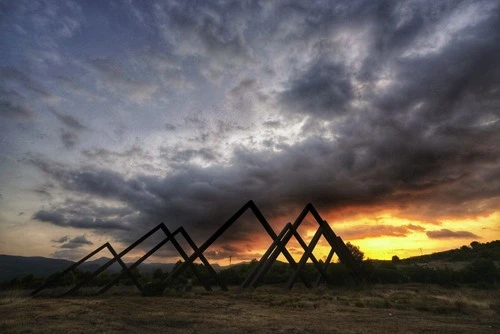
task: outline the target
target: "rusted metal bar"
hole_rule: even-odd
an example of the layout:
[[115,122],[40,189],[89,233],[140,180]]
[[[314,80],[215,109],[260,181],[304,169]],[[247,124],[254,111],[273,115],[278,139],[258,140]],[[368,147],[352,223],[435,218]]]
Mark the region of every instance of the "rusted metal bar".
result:
[[96,254],[109,245],[108,241],[106,243],[97,248],[86,256],[77,262],[71,265],[63,271],[60,273],[56,275],[51,278],[50,277],[40,286],[32,292],[29,295],[34,296],[44,289],[50,284],[57,281],[69,272],[75,269],[79,266],[84,262]]
[[293,286],[297,277],[300,272],[304,268],[308,258],[310,258],[315,247],[319,240],[322,235],[322,229],[323,228],[319,227],[301,258],[299,262],[298,267],[295,272],[291,275],[287,283],[287,289],[291,289]]

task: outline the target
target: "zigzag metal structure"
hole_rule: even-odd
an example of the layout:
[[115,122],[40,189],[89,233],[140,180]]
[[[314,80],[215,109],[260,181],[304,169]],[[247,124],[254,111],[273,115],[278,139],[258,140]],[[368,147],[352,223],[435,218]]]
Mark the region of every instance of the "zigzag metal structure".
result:
[[[273,241],[254,269],[245,279],[239,289],[255,288],[269,270],[280,254],[283,254],[293,271],[287,283],[287,288],[291,290],[298,277],[308,288],[313,287],[305,276],[303,270],[309,258],[319,273],[315,285],[319,286],[324,279],[328,284],[330,280],[326,272],[334,254],[337,253],[340,261],[350,268],[356,280],[360,282],[366,280],[366,273],[360,265],[353,257],[341,238],[336,235],[326,221],[322,219],[312,204],[307,204],[293,224],[287,223],[278,236],[252,200],[244,205],[231,217],[209,238],[199,248],[182,226],[172,232],[162,222],[118,254],[108,242],[104,244],[60,273],[52,276],[30,294],[34,296],[68,273],[74,270],[87,260],[105,248],[109,250],[113,257],[83,280],[79,282],[72,288],[60,296],[64,296],[76,293],[81,287],[87,284],[114,263],[118,261],[123,271],[96,294],[102,294],[118,283],[123,277],[128,276],[139,290],[143,292],[143,287],[139,284],[132,271],[169,241],[185,261],[180,265],[163,282],[166,287],[177,277],[188,268],[191,268],[194,274],[206,290],[211,290],[211,286],[198,271],[193,262],[199,259],[223,291],[228,289],[203,254],[219,237],[221,237],[248,209],[252,212]],[[166,237],[129,267],[122,261],[122,257],[150,237],[161,229]],[[307,246],[297,230],[308,213],[312,214],[319,226],[315,234]],[[331,248],[324,265],[320,263],[312,253],[322,235],[327,241]],[[303,248],[304,252],[298,263],[292,257],[286,246],[293,236]],[[179,234],[184,238],[193,250],[192,255],[188,256],[175,237]]]

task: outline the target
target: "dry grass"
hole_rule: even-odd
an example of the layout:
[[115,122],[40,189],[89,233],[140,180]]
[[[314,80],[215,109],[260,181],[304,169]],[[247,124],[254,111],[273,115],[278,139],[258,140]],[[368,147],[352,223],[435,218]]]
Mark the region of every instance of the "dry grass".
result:
[[5,292],[0,298],[0,333],[19,332],[121,332],[125,330],[136,332],[202,333],[210,332],[224,333],[258,333],[267,332],[306,333],[310,332],[351,333],[393,332],[416,333],[426,332],[475,333],[494,333],[500,331],[500,312],[499,308],[500,290],[450,289],[422,285],[388,286],[384,285],[361,289],[324,289],[308,290],[299,288],[291,291],[285,291],[275,287],[263,287],[251,292],[239,294],[235,291],[226,292],[207,292],[197,289],[188,293],[167,292],[163,297],[143,297],[129,291],[118,290],[102,297],[42,298],[33,299],[25,296],[25,292]]

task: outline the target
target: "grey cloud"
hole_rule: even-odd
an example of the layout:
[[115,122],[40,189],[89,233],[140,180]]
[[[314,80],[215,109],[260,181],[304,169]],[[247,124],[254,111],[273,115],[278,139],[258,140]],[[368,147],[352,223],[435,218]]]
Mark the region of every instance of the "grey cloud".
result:
[[[183,225],[202,241],[248,199],[254,199],[268,217],[294,217],[305,203],[312,202],[322,211],[351,206],[387,205],[406,215],[435,219],[461,216],[474,217],[496,211],[500,204],[499,162],[500,122],[500,67],[495,56],[500,53],[500,22],[495,1],[475,2],[469,6],[493,7],[477,19],[468,14],[453,22],[459,25],[474,18],[456,33],[449,33],[448,19],[469,5],[465,2],[356,2],[275,2],[267,4],[250,3],[248,11],[260,14],[252,24],[238,2],[210,3],[197,6],[184,2],[157,5],[158,10],[149,17],[165,24],[154,27],[166,36],[168,58],[159,60],[157,66],[167,72],[182,64],[181,56],[174,59],[169,52],[192,56],[194,71],[219,73],[225,69],[238,69],[240,82],[223,89],[237,95],[254,89],[278,72],[283,73],[267,92],[281,113],[264,114],[266,131],[279,126],[277,117],[284,126],[307,117],[298,138],[266,138],[264,144],[271,149],[258,150],[239,141],[220,156],[211,143],[225,141],[227,135],[243,129],[238,123],[212,121],[203,115],[190,110],[183,124],[192,135],[189,142],[162,149],[157,155],[173,162],[162,176],[143,175],[138,172],[126,175],[103,167],[72,167],[40,158],[30,161],[69,195],[118,202],[128,208],[130,212],[105,213],[104,204],[85,202],[78,206],[68,203],[55,204],[51,210],[39,211],[36,219],[58,225],[91,228],[109,222],[128,227],[132,231],[113,230],[111,234],[119,240],[130,240],[133,232],[142,232],[161,221],[177,226]],[[132,81],[122,64],[109,59],[98,59],[85,64],[100,77],[105,88],[121,94],[155,85],[148,81]],[[136,150],[121,152],[97,148],[85,150],[82,154],[88,158],[115,160],[132,156],[150,161],[154,154],[139,146]],[[262,80],[252,63],[257,51],[262,52],[260,60],[275,54],[284,68],[272,67]],[[407,226],[400,229],[384,228],[366,232],[400,235],[416,230]],[[241,223],[247,235],[261,230],[249,215]],[[358,50],[356,34],[366,34],[365,50]],[[433,41],[435,31],[444,42],[420,47],[420,41]],[[198,167],[192,160],[211,162],[207,168]],[[337,41],[335,33],[346,32],[346,40]],[[153,95],[150,90],[138,95],[137,100]],[[245,239],[244,235],[235,232],[233,239]],[[232,103],[240,98],[226,94]],[[42,93],[27,87],[33,96]],[[15,82],[28,82],[18,75]],[[341,45],[350,50],[343,55]]]
[[0,116],[11,118],[21,117],[22,118],[28,118],[32,117],[34,113],[33,113],[31,109],[22,105],[13,104],[12,102],[4,100],[0,100]]
[[256,81],[257,80],[248,78],[241,81],[234,87],[230,90],[229,94],[231,95],[238,96],[244,94],[250,90],[254,89],[256,85]]
[[347,239],[345,240],[357,239],[374,238],[384,236],[401,237],[405,237],[414,231],[421,232],[425,231],[425,228],[417,225],[409,224],[401,226],[383,225],[358,225],[352,226],[339,232],[342,238]]
[[70,240],[70,236],[63,236],[63,237],[56,239],[55,239],[51,241],[55,243],[59,243],[61,244],[66,242]]
[[33,219],[35,219],[44,222],[48,222],[58,226],[65,226],[64,221],[65,221],[64,216],[56,212],[52,212],[45,210],[40,210],[33,215]]
[[74,132],[66,131],[67,130],[62,130],[61,135],[60,137],[63,144],[67,149],[70,149],[74,147],[78,142],[79,137],[77,136],[79,135]]
[[53,114],[57,117],[59,121],[68,127],[74,130],[78,131],[86,129],[86,128],[77,118],[72,115],[64,114],[60,113],[55,110],[52,110]]
[[120,63],[107,58],[97,58],[88,61],[82,64],[83,66],[92,70],[96,73],[100,75],[101,79],[100,83],[109,91],[121,97],[123,97],[135,103],[140,103],[151,98],[158,89],[158,85],[145,78],[141,78],[141,80],[137,80],[137,78],[132,79],[132,77]]
[[172,131],[176,130],[177,127],[175,125],[168,123],[165,124],[165,129],[168,130]]
[[115,220],[105,220],[98,218],[85,217],[83,218],[73,216],[68,218],[60,212],[59,213],[60,209],[53,210],[40,210],[35,213],[32,218],[39,221],[53,224],[54,225],[64,227],[70,227],[86,229],[109,230],[130,230],[127,226],[120,222]]
[[[312,202],[321,210],[350,205],[360,205],[390,203],[404,205],[410,202],[426,207],[439,202],[439,210],[433,209],[435,213],[447,214],[461,206],[457,203],[467,203],[471,200],[492,196],[487,192],[477,193],[472,189],[463,188],[459,202],[455,197],[456,191],[453,187],[455,182],[470,182],[471,178],[467,177],[450,183],[442,182],[438,179],[424,186],[433,192],[421,192],[423,180],[421,174],[411,178],[411,174],[404,184],[396,172],[401,167],[400,174],[409,167],[406,163],[399,166],[376,156],[370,157],[370,151],[346,151],[333,142],[317,138],[311,138],[297,145],[284,147],[282,152],[272,153],[267,151],[253,152],[243,149],[235,151],[231,165],[202,168],[186,165],[163,178],[139,175],[128,179],[115,172],[90,168],[80,170],[52,164],[48,161],[34,160],[35,165],[57,181],[64,189],[83,195],[98,196],[98,198],[118,200],[139,213],[126,226],[143,231],[161,221],[177,226],[183,225],[197,236],[202,237],[213,231],[240,206],[249,199],[254,199],[271,218],[284,210],[290,218],[308,202]],[[79,222],[74,219],[71,224],[75,226],[93,228],[97,220]],[[62,226],[66,222],[61,216],[56,216],[53,222]],[[423,167],[438,171],[442,167],[427,167],[428,161],[422,160]],[[248,231],[261,231],[258,225],[251,225]],[[419,159],[410,159],[409,164],[419,163]],[[403,161],[413,156],[403,154]],[[39,220],[43,220],[44,216],[39,213]],[[89,217],[99,217],[91,213]],[[253,221],[249,216],[245,221]],[[121,233],[121,238],[129,238]]]
[[291,82],[284,92],[280,93],[280,101],[284,104],[285,112],[291,111],[303,114],[308,114],[323,118],[331,118],[346,112],[346,106],[353,97],[353,90],[349,75],[343,67],[336,64],[331,64],[321,61],[312,65],[304,72],[297,75]]
[[263,122],[263,125],[268,128],[278,128],[282,126],[282,123],[278,120],[273,120],[271,121],[267,121]]
[[82,151],[82,154],[86,157],[92,159],[100,159],[104,160],[109,161],[116,159],[142,159],[149,160],[152,158],[147,151],[136,145],[134,145],[129,148],[121,152],[119,151],[114,151],[102,148],[88,149]]
[[0,67],[0,74],[3,78],[2,82],[2,86],[5,87],[7,91],[12,91],[12,89],[16,88],[15,92],[19,94],[19,96],[24,95],[19,88],[23,88],[25,92],[34,96],[39,97],[43,97],[48,98],[53,97],[53,94],[51,93],[31,75],[29,75],[22,71],[16,68],[8,67]]
[[438,239],[453,238],[457,239],[472,238],[480,238],[480,237],[470,232],[466,231],[452,231],[448,229],[440,229],[442,230],[430,231],[426,232],[426,233],[429,238]]
[[67,240],[63,241],[61,245],[59,245],[60,250],[61,249],[73,249],[80,248],[86,245],[93,245],[93,242],[89,241],[84,234],[80,236],[77,236],[73,238],[67,238]]
[[203,148],[199,149],[185,149],[176,151],[170,155],[166,155],[170,161],[177,163],[189,163],[192,159],[199,158],[205,161],[211,162],[216,160],[217,156],[216,152],[214,150],[207,148]]

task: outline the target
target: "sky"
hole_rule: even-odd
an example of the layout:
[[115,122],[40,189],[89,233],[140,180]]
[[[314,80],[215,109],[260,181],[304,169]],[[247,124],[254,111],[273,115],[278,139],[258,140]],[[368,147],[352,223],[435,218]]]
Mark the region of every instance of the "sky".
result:
[[[500,1],[119,1],[82,1],[0,0],[0,254],[78,259],[108,240],[119,251],[162,221],[171,231],[183,225],[199,246],[247,201],[253,200],[278,233],[288,221],[292,223],[307,203],[312,203],[338,236],[360,247],[370,259],[404,258],[500,238]],[[255,218],[248,212],[205,253],[210,260],[221,264],[258,258],[272,241]],[[317,225],[309,215],[299,231],[307,241],[313,236]],[[178,258],[173,247],[166,247],[151,260],[169,262]],[[163,237],[157,234],[129,255],[135,259]],[[323,259],[329,251],[323,238],[314,254]],[[302,251],[293,241],[289,246],[293,255],[299,257]]]

